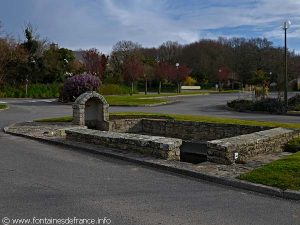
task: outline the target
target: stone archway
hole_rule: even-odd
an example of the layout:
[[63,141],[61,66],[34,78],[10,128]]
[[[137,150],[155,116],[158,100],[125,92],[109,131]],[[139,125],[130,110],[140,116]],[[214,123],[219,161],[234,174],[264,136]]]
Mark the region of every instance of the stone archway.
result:
[[86,126],[91,129],[104,130],[108,131],[109,129],[109,116],[108,109],[109,105],[108,104],[103,96],[94,91],[89,91],[91,92],[86,92],[80,95],[76,100],[73,105],[73,124],[82,126]]

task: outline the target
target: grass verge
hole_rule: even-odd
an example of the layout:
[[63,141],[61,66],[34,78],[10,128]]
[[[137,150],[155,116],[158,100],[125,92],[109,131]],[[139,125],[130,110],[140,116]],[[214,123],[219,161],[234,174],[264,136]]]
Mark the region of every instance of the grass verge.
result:
[[175,93],[171,93],[153,94],[153,93],[145,95],[143,94],[135,94],[131,96],[129,95],[105,95],[105,98],[109,104],[109,105],[114,106],[137,106],[166,103],[169,102],[166,98],[169,97],[179,96],[200,95],[208,94],[205,92],[201,92],[197,91],[198,92],[189,92]]
[[[214,123],[229,124],[233,124],[253,126],[281,127],[296,129],[300,129],[300,124],[292,123],[270,122],[258,121],[248,120],[244,120],[229,118],[220,117],[206,116],[185,115],[177,114],[169,114],[155,113],[133,112],[119,112],[117,113],[111,113],[110,116],[113,117],[129,117],[133,118],[144,117],[149,117],[164,118],[178,120],[183,121],[206,122]],[[72,117],[70,116],[66,116],[68,117],[54,118],[50,118],[46,119],[36,120],[38,122],[68,122],[72,121]]]
[[3,109],[9,108],[8,107],[8,105],[4,104],[0,104],[0,110]]
[[138,106],[147,105],[164,103],[169,102],[165,99],[160,98],[144,97],[146,96],[140,97],[140,95],[126,96],[128,95],[121,96],[115,95],[117,96],[105,96],[105,98],[110,106]]
[[279,188],[285,190],[285,189],[300,190],[300,151],[291,155],[263,166],[248,173],[240,175],[240,179],[256,183],[262,184]]

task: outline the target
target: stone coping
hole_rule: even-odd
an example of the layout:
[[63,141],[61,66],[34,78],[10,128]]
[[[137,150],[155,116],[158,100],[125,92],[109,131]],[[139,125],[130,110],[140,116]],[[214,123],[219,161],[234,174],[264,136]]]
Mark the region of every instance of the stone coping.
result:
[[290,140],[300,135],[300,131],[295,129],[277,128],[272,128],[274,129],[265,130],[248,134],[236,136],[232,137],[209,141],[207,142],[208,150],[208,159],[213,162],[216,162],[228,164],[236,162],[242,162],[255,155],[264,154],[272,152],[278,152],[282,151],[283,145],[287,143]]

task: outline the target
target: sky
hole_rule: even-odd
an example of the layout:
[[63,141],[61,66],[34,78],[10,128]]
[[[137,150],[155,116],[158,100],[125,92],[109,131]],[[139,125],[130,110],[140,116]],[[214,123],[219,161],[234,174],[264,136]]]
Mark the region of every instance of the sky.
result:
[[0,0],[0,18],[3,32],[13,36],[20,40],[24,39],[22,30],[28,22],[35,28],[40,37],[59,44],[59,46],[69,48],[74,50],[81,49],[95,48],[104,53],[109,53],[115,43],[121,40],[129,40],[140,43],[143,47],[157,47],[164,42],[170,40],[185,44],[194,42],[200,39],[216,39],[220,36],[225,37],[243,37],[247,38],[258,37],[264,37],[273,42],[275,46],[283,46],[284,33],[282,29],[282,21],[289,20],[293,23],[288,31],[288,47],[300,54],[300,0]]

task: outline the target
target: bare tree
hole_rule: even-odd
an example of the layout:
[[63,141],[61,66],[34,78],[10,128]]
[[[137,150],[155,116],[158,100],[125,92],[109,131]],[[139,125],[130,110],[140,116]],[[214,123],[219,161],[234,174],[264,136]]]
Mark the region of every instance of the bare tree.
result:
[[128,57],[135,56],[139,56],[139,50],[141,49],[141,45],[137,43],[135,43],[131,41],[124,41],[124,40],[116,43],[113,47],[109,62],[110,66],[114,72],[115,75],[121,75],[123,72],[123,68],[124,68],[123,64],[127,59]]
[[171,63],[172,64],[176,63],[179,59],[181,53],[182,47],[178,42],[167,41],[160,46],[158,50],[159,56],[159,60]]

